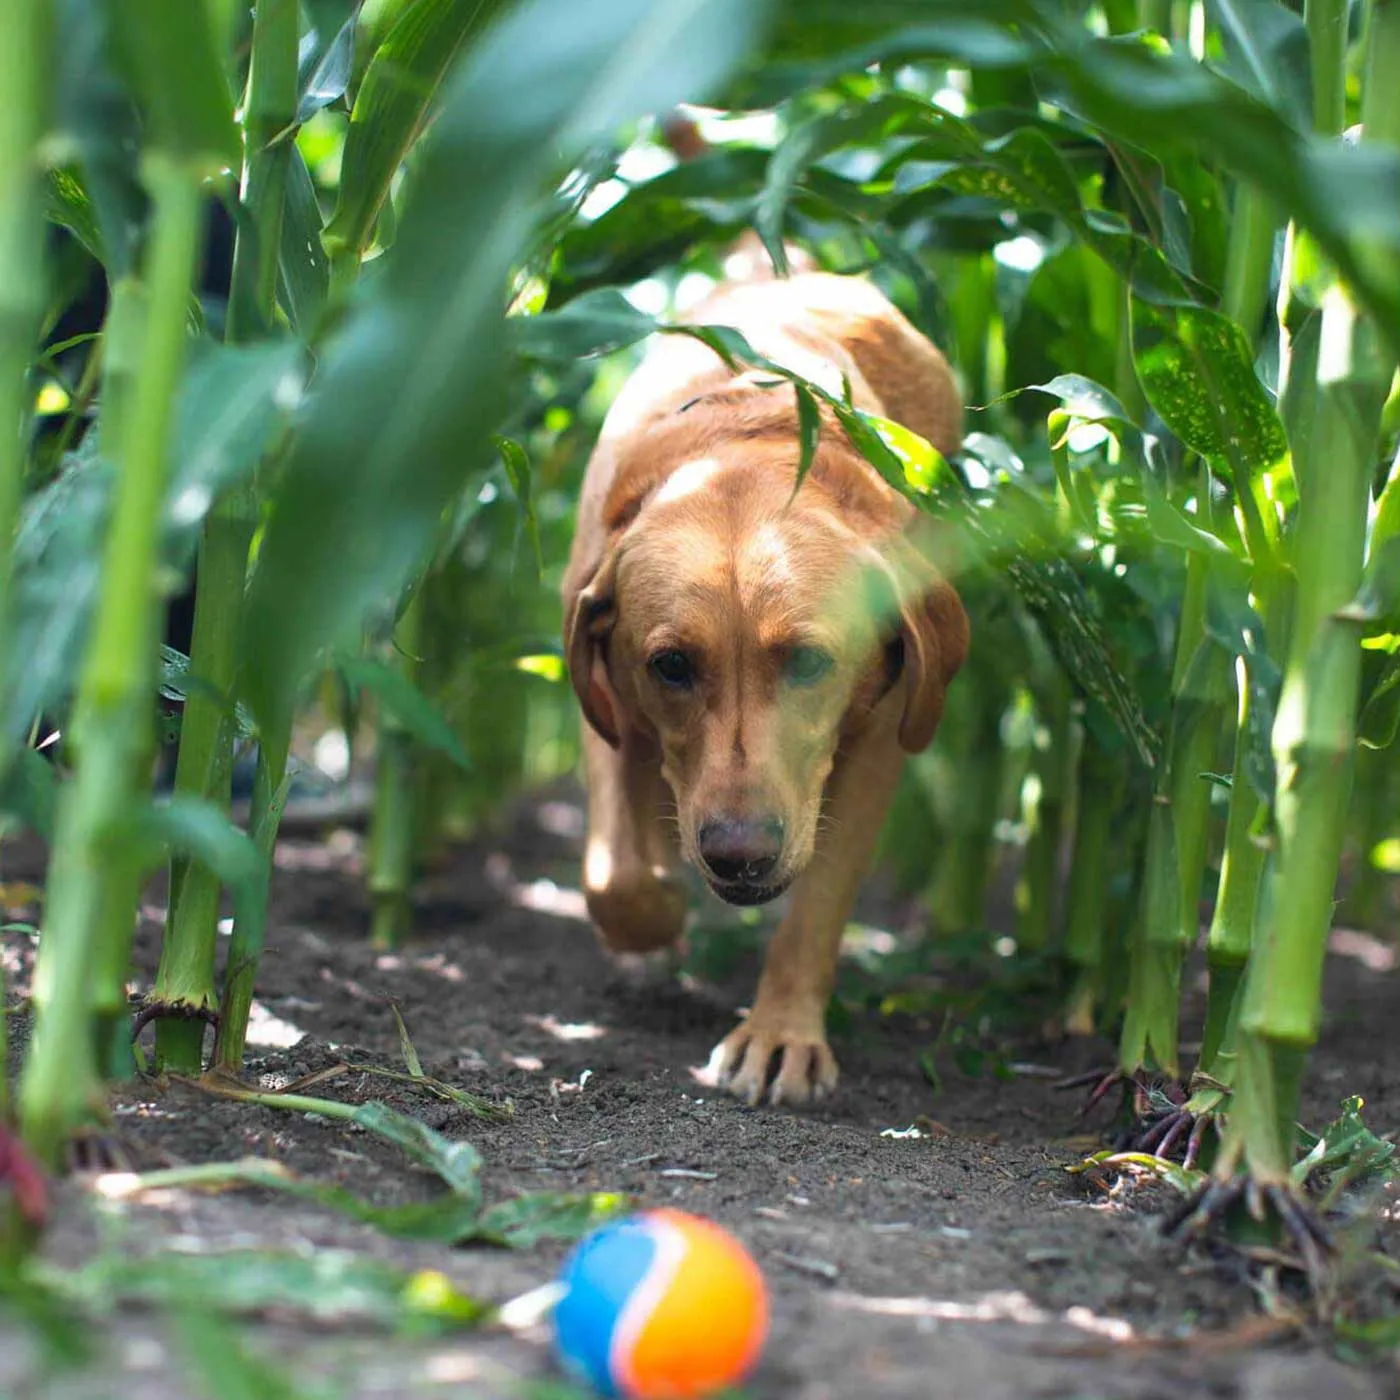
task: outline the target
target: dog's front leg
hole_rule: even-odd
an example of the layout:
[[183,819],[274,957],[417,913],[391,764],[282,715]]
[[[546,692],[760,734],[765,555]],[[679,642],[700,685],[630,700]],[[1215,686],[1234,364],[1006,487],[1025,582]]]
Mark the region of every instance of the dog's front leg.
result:
[[589,912],[604,943],[615,952],[646,953],[673,945],[682,932],[687,909],[686,891],[678,875],[679,854],[674,832],[674,797],[659,770],[659,759],[640,736],[624,735],[621,748],[614,749],[588,727],[583,736],[587,772],[589,825],[584,864],[584,891]]
[[791,906],[770,944],[754,1003],[746,1019],[715,1050],[710,1065],[720,1084],[753,1105],[768,1091],[772,1103],[803,1104],[833,1091],[839,1072],[825,1035],[825,1012],[833,988],[843,931],[872,856],[904,759],[893,722],[877,722],[841,752],[827,785],[825,805],[812,861],[795,884]]

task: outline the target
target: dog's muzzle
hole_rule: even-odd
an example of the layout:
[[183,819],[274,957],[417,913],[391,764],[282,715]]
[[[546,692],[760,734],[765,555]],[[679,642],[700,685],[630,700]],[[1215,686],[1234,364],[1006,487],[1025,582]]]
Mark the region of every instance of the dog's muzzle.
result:
[[707,876],[707,882],[716,895],[727,903],[739,907],[752,907],[772,901],[785,893],[792,882],[789,878],[776,883],[758,884],[736,883],[723,883]]
[[753,906],[773,900],[786,889],[789,879],[774,879],[782,858],[785,833],[784,823],[774,816],[726,817],[707,819],[698,828],[696,843],[703,872],[708,882],[719,897],[732,905]]

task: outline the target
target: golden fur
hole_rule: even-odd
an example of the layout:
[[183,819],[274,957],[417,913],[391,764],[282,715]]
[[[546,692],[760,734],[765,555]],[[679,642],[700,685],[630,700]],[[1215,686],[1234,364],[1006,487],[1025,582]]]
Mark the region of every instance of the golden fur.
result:
[[[728,899],[755,903],[793,887],[792,901],[770,947],[752,1011],[715,1052],[717,1079],[745,1098],[800,1103],[831,1090],[837,1071],[822,1028],[842,934],[906,752],[925,748],[937,728],[945,689],[966,656],[969,626],[958,598],[912,538],[916,511],[857,454],[829,414],[809,476],[793,494],[800,441],[794,391],[761,372],[735,373],[698,341],[675,335],[659,337],[612,407],[587,472],[564,593],[568,665],[584,714],[590,814],[583,886],[603,941],[618,951],[648,951],[677,940],[687,911],[676,862],[686,858]],[[855,406],[903,423],[949,455],[961,442],[961,403],[945,360],[869,282],[804,272],[786,279],[724,285],[694,315],[699,322],[736,326],[759,352],[837,393],[848,382]],[[682,666],[684,684],[661,679],[662,665]],[[713,831],[727,837],[727,863],[715,856]]]

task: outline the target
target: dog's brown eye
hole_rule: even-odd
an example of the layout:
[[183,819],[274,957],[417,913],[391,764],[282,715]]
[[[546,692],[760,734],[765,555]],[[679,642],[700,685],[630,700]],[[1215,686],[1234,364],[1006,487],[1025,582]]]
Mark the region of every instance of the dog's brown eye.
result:
[[695,670],[690,658],[683,652],[676,650],[668,650],[656,654],[650,659],[649,666],[655,676],[666,686],[678,689],[689,689],[695,680]]
[[802,686],[812,686],[825,677],[834,665],[834,659],[829,653],[817,647],[800,646],[793,649],[789,654],[784,668],[786,677],[791,684]]

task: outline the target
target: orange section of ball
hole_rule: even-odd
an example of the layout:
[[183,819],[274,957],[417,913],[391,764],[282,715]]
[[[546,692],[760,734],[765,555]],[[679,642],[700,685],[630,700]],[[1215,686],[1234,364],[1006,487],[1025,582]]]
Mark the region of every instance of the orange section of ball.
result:
[[685,1235],[687,1251],[683,1264],[634,1344],[623,1378],[626,1394],[634,1400],[698,1400],[741,1382],[757,1359],[767,1334],[769,1314],[766,1285],[755,1261],[736,1239],[710,1221],[669,1208],[647,1212]]

